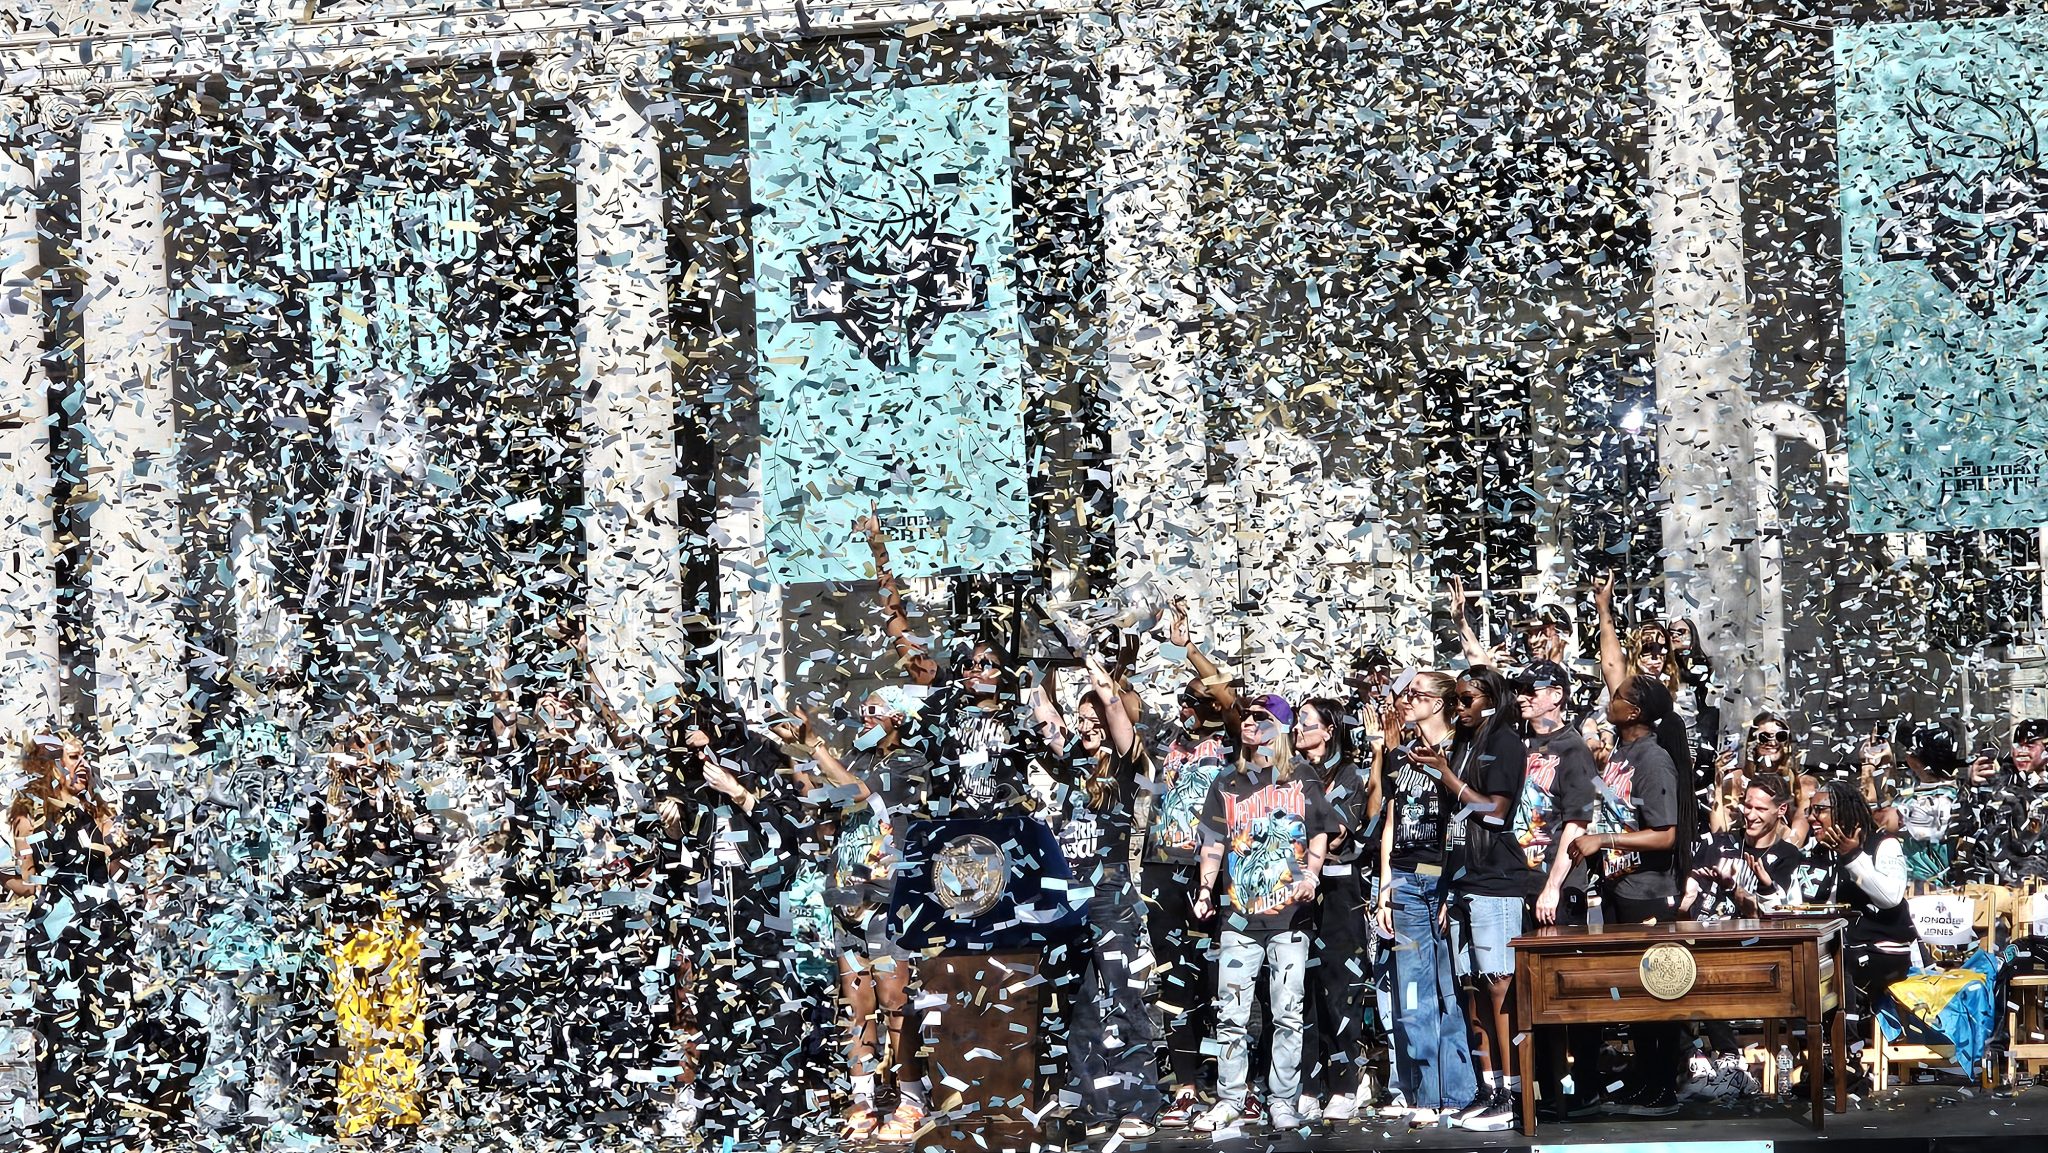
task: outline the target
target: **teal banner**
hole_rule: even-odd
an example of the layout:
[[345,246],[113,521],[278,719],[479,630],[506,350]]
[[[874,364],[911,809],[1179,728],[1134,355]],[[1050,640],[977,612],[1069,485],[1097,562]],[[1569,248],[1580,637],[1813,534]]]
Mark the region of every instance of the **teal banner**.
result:
[[1009,107],[1004,82],[986,81],[853,93],[813,99],[767,98],[749,105],[758,388],[767,541],[775,577],[781,583],[859,579],[871,572],[870,551],[855,525],[873,509],[889,539],[898,576],[1012,572],[1031,565],[1020,316],[1014,282]]
[[1836,31],[1837,145],[1840,170],[1851,532],[1881,532],[2034,527],[2047,524],[2048,386],[2041,371],[2048,356],[2048,167],[2042,163],[2042,125],[2048,124],[2048,18],[1867,25]]

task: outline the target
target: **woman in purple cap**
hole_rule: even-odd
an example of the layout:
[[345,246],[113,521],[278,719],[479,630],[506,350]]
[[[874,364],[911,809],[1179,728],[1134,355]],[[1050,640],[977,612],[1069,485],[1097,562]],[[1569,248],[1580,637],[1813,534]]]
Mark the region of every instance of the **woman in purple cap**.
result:
[[1269,1116],[1275,1128],[1295,1128],[1302,1122],[1297,1110],[1309,928],[1330,831],[1338,826],[1315,773],[1298,769],[1288,733],[1295,712],[1277,693],[1249,701],[1240,730],[1238,762],[1212,784],[1201,818],[1203,846],[1193,912],[1198,921],[1212,914],[1210,895],[1224,866],[1228,908],[1221,911],[1218,1015],[1219,1067],[1218,1102],[1195,1121],[1196,1132],[1213,1132],[1234,1127],[1244,1114],[1249,1060],[1247,1027],[1255,982],[1263,970],[1267,974],[1273,1034],[1268,1073]]

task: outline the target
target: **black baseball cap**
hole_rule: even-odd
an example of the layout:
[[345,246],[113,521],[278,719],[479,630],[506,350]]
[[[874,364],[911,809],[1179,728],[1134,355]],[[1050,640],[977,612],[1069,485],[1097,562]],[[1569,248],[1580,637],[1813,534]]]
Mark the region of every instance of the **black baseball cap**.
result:
[[1558,662],[1547,660],[1539,660],[1525,667],[1513,676],[1510,682],[1517,692],[1532,692],[1542,687],[1557,686],[1568,690],[1571,685],[1571,674]]
[[2014,744],[2019,744],[2048,741],[2048,718],[2036,718],[2023,719],[2015,726],[2012,739]]
[[1918,760],[1930,770],[1943,775],[1952,774],[1960,764],[1955,734],[1946,726],[1932,721],[1914,726],[1906,742],[1907,754]]

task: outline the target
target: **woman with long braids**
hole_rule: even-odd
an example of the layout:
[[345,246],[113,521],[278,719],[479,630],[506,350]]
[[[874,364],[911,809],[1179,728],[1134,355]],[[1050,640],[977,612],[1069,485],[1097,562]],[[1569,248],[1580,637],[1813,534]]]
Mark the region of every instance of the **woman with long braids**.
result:
[[[1566,846],[1574,861],[1594,861],[1605,923],[1670,923],[1679,919],[1680,883],[1687,870],[1687,851],[1692,839],[1694,806],[1681,791],[1677,763],[1689,753],[1687,738],[1666,686],[1657,677],[1644,673],[1626,679],[1610,697],[1607,712],[1616,729],[1616,745],[1601,776],[1591,830]],[[1637,1054],[1629,1082],[1620,1095],[1587,1107],[1648,1118],[1668,1116],[1677,1111],[1676,1086],[1682,1066],[1680,1025],[1632,1025]]]
[[1449,906],[1445,844],[1451,815],[1444,789],[1422,759],[1439,760],[1448,753],[1454,734],[1450,718],[1455,682],[1448,674],[1427,670],[1415,675],[1397,696],[1400,717],[1385,717],[1385,730],[1400,740],[1386,755],[1387,800],[1379,846],[1380,894],[1376,914],[1379,933],[1392,938],[1394,1063],[1401,1104],[1381,1116],[1406,1115],[1411,1126],[1433,1125],[1441,1113],[1460,1111],[1472,1103],[1477,1091],[1466,1028],[1457,1000],[1448,930]]
[[120,1136],[114,1097],[133,1073],[122,1055],[137,1050],[131,961],[136,944],[113,887],[128,840],[111,800],[103,793],[82,742],[73,736],[42,733],[29,739],[22,756],[28,780],[8,812],[16,870],[3,881],[9,895],[32,897],[27,957],[35,988],[34,1017],[39,1046],[37,1078],[44,1110],[38,1135],[49,1153],[100,1145]]
[[1823,782],[1807,808],[1815,840],[1806,862],[1796,873],[1794,884],[1803,903],[1844,906],[1850,922],[1846,937],[1851,984],[1859,994],[1851,1025],[1883,989],[1908,974],[1916,934],[1906,904],[1909,876],[1901,838],[1880,828],[1854,780],[1839,778]]
[[1296,715],[1293,731],[1296,754],[1316,773],[1339,824],[1331,833],[1315,915],[1315,959],[1309,979],[1301,1113],[1304,1121],[1343,1121],[1355,1117],[1362,1089],[1364,1037],[1370,981],[1364,869],[1371,867],[1363,851],[1375,842],[1378,772],[1362,771],[1350,747],[1354,728],[1340,703],[1320,696],[1303,702]]
[[1543,879],[1529,866],[1512,824],[1525,782],[1527,757],[1517,699],[1497,670],[1477,665],[1459,674],[1454,688],[1456,736],[1448,756],[1432,749],[1416,753],[1417,760],[1436,775],[1454,813],[1449,826],[1454,901],[1451,922],[1455,974],[1468,990],[1463,1002],[1479,1088],[1473,1105],[1453,1118],[1457,1126],[1477,1131],[1502,1131],[1512,1126],[1517,1113],[1510,1077],[1511,1041],[1507,999],[1514,972],[1513,938],[1522,931],[1525,900],[1539,888]]

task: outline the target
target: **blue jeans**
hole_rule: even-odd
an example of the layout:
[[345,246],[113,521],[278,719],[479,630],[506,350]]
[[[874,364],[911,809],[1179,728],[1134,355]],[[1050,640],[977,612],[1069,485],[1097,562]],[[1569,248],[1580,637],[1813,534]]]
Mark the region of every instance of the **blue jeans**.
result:
[[1471,1103],[1477,1090],[1464,1020],[1457,1001],[1449,943],[1436,923],[1442,904],[1440,877],[1397,871],[1393,875],[1393,919],[1396,938],[1392,951],[1394,982],[1393,1030],[1397,1075],[1404,1098],[1411,1106],[1434,1109],[1459,1109]]
[[1221,936],[1219,955],[1218,1042],[1221,1050],[1218,1065],[1218,1100],[1241,1110],[1245,1104],[1249,1060],[1247,1030],[1256,980],[1263,968],[1267,974],[1273,1038],[1268,1071],[1269,1099],[1292,1104],[1299,1096],[1303,1025],[1303,1002],[1309,934],[1303,930],[1251,935],[1225,929]]

